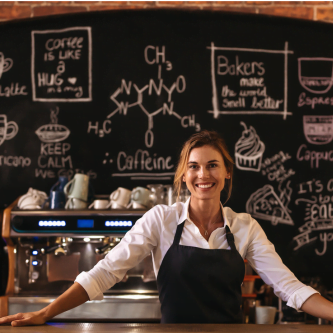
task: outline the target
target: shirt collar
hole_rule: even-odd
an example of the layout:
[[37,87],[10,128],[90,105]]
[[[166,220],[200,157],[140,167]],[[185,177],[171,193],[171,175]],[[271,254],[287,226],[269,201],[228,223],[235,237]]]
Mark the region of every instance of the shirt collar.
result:
[[[190,222],[189,215],[189,209],[190,197],[183,205],[183,209],[178,221],[178,225],[185,221],[185,220],[189,220]],[[230,229],[230,224],[227,217],[223,206],[222,203],[220,203],[223,215],[224,221],[224,227],[227,225]]]

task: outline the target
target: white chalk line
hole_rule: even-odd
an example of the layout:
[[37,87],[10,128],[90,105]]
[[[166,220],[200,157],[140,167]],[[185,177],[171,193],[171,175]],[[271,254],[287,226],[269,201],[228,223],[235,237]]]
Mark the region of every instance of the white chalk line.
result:
[[284,112],[283,119],[285,120],[287,116],[287,104],[288,98],[287,100],[288,94],[287,94],[288,92],[287,88],[288,84],[288,52],[287,54],[288,46],[288,42],[285,42],[285,46],[284,63],[284,101]]
[[293,51],[277,50],[258,49],[242,48],[237,48],[221,47],[217,47],[213,46],[211,47],[207,47],[207,49],[216,50],[220,50],[239,51],[256,52],[267,53],[271,53],[282,54],[286,53],[291,54],[295,53]]
[[160,176],[174,176],[175,173],[173,172],[167,172],[165,173],[115,173],[110,176],[115,177],[124,177],[141,176],[157,177]]
[[209,109],[208,113],[213,113],[214,115],[219,114],[262,114],[281,115],[292,115],[292,113],[291,112],[279,111],[222,111],[214,110],[216,111],[210,110]]
[[170,180],[173,178],[171,177],[131,177],[131,180]]

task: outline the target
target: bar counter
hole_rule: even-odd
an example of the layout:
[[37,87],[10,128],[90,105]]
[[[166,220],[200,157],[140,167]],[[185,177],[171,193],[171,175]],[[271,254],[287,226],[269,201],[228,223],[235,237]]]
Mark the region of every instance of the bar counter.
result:
[[44,333],[57,333],[62,332],[67,333],[92,332],[96,333],[103,332],[113,333],[111,332],[124,333],[151,333],[155,332],[162,333],[175,333],[200,332],[202,333],[207,332],[240,333],[238,332],[253,333],[324,333],[333,331],[332,325],[303,325],[299,324],[277,325],[265,325],[243,324],[151,324],[129,323],[120,324],[118,323],[71,323],[49,322],[41,326],[35,326],[13,327],[9,325],[0,325],[0,333],[23,333],[27,332]]

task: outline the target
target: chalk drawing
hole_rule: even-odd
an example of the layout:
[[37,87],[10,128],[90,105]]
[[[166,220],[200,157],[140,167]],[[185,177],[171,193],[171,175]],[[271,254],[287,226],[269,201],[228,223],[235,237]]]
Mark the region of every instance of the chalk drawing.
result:
[[313,144],[320,145],[326,144],[331,142],[333,138],[333,116],[331,115],[326,116],[314,115],[304,115],[303,118],[303,129],[305,137],[309,143]]
[[14,138],[18,132],[18,125],[13,121],[7,122],[7,116],[3,114],[1,114],[0,117],[0,146],[3,144],[5,140],[9,140]]
[[298,59],[298,75],[299,81],[302,87],[308,91],[312,93],[319,94],[324,94],[328,92],[331,88],[333,83],[333,58],[313,57],[302,57]]
[[287,207],[290,201],[292,190],[290,186],[290,181],[288,181],[285,189],[281,193],[280,198],[275,192],[273,186],[267,185],[259,189],[251,195],[246,204],[246,211],[252,215],[253,217],[269,221],[274,225],[281,223],[289,225],[294,225],[294,223],[289,215]]
[[58,120],[57,116],[59,112],[59,108],[57,106],[56,110],[51,110],[51,123],[49,124],[44,125],[37,129],[35,133],[36,133],[39,138],[42,142],[50,143],[59,142],[64,140],[70,135],[70,131],[66,126],[58,124]]
[[5,57],[3,53],[4,52],[0,52],[0,79],[4,72],[6,72],[10,70],[13,64],[13,60],[10,58],[5,58]]
[[32,97],[33,101],[78,102],[87,102],[92,101],[92,38],[91,27],[72,27],[64,29],[54,30],[31,31],[31,68],[32,90]]
[[[278,50],[258,49],[234,47],[218,47],[212,42],[210,47],[206,47],[211,51],[211,68],[212,90],[212,103],[213,109],[207,112],[213,114],[214,118],[218,118],[222,114],[245,114],[250,115],[259,114],[282,115],[285,120],[288,115],[293,115],[288,110],[287,106],[288,96],[288,55],[294,53],[288,49],[288,42],[285,42],[284,50]],[[263,61],[243,61],[246,57],[246,53],[255,53],[259,55],[263,53],[283,56],[281,67],[283,66],[283,70],[279,79],[284,83],[283,91],[279,92],[284,96],[280,98],[273,98],[267,94],[267,88],[264,81],[264,76],[266,69]],[[239,78],[239,91],[235,91],[229,87],[228,82],[224,80],[223,86],[219,87],[217,79],[222,76],[226,79],[228,77]],[[220,94],[223,99],[220,106],[219,100]]]
[[251,171],[260,172],[261,166],[262,157],[265,150],[265,145],[260,139],[255,130],[251,125],[249,130],[244,122],[239,122],[244,128],[241,138],[237,142],[235,146],[235,151],[236,167],[242,170],[246,170]]
[[[160,47],[149,45],[144,49],[144,56],[145,60],[148,65],[158,65],[158,71],[157,80],[150,78],[144,86],[140,87],[135,83],[122,79],[120,86],[112,94],[110,98],[117,106],[107,117],[108,120],[118,113],[127,116],[131,108],[137,107],[148,117],[148,128],[145,134],[145,143],[146,147],[151,148],[154,142],[153,123],[153,117],[161,113],[164,115],[176,117],[180,121],[180,125],[184,128],[192,127],[197,131],[201,130],[201,125],[195,121],[195,114],[185,116],[181,116],[175,109],[172,97],[174,93],[183,93],[186,89],[186,80],[183,75],[179,75],[169,87],[164,83],[162,76],[162,67],[167,71],[172,71],[172,63],[166,59],[166,53],[165,46]],[[156,96],[156,100],[161,101],[162,93],[166,94],[167,98],[163,101],[163,105],[157,109],[153,110],[148,110],[147,106],[145,106],[145,95],[152,96]],[[121,100],[121,94],[125,94],[125,97],[132,95],[136,96],[136,101],[130,104],[128,101]],[[98,135],[102,136],[106,133],[100,131]],[[88,129],[91,128],[91,123],[89,123]]]

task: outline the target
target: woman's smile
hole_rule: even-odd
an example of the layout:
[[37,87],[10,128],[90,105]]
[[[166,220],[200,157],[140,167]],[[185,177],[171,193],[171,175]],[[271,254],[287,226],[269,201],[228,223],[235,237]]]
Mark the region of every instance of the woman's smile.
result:
[[215,183],[198,183],[200,184],[195,184],[195,186],[201,189],[207,190],[213,187],[214,185],[215,187]]

